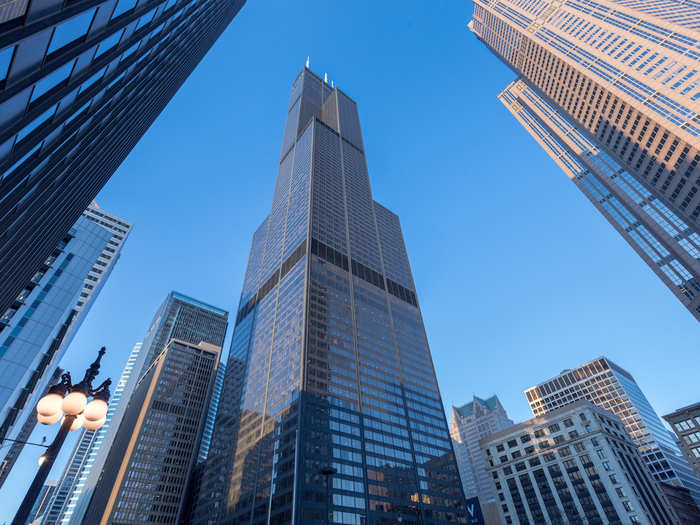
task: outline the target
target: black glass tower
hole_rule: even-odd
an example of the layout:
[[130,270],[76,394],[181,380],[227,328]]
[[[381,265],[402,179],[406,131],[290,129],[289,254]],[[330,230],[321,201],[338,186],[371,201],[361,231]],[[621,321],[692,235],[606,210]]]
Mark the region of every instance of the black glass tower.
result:
[[237,524],[335,523],[354,524],[412,523],[435,524],[467,521],[462,490],[398,217],[372,199],[357,108],[353,100],[305,68],[293,84],[271,212],[254,235],[221,399],[240,400],[240,404],[220,404],[210,455],[210,467],[224,483],[201,490],[202,507],[214,512],[207,520],[199,513],[198,522]]
[[246,0],[36,0],[0,1],[0,277],[0,312],[4,312],[96,195],[242,6]]

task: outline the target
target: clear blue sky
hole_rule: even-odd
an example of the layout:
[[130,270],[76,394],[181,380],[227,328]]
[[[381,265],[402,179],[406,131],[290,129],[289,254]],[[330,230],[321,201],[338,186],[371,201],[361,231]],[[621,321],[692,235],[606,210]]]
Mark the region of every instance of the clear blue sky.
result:
[[[313,71],[328,77],[358,102],[374,198],[400,215],[445,407],[465,403],[474,395],[498,394],[512,419],[520,421],[531,417],[523,390],[568,368],[604,354],[631,371],[659,414],[698,401],[697,377],[700,330],[696,321],[497,100],[496,96],[515,76],[466,29],[473,5],[467,1],[437,2],[318,2],[265,2],[250,0],[98,197],[100,206],[136,224],[120,261],[63,362],[78,375],[102,344],[108,347],[103,370],[116,380],[133,344],[141,340],[158,305],[172,288],[235,312],[253,233],[270,208],[290,87],[309,54]],[[36,468],[37,447],[26,447],[20,466],[0,494],[0,523],[11,517]],[[52,438],[57,428],[42,427],[35,435]]]

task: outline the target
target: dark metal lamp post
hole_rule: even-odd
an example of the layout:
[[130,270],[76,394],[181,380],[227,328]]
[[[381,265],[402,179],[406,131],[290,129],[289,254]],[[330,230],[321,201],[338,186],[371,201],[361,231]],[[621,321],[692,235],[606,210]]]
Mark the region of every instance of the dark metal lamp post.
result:
[[[82,381],[74,385],[69,372],[61,375],[61,382],[50,387],[49,392],[37,403],[37,419],[41,424],[51,425],[63,418],[58,434],[39,459],[39,469],[13,520],[11,525],[24,525],[30,513],[60,450],[69,432],[84,427],[88,430],[97,430],[103,426],[106,420],[111,379],[105,381],[94,390],[91,383],[99,373],[100,361],[106,350],[104,346],[99,350],[97,359],[89,366]],[[88,404],[88,396],[93,398]]]

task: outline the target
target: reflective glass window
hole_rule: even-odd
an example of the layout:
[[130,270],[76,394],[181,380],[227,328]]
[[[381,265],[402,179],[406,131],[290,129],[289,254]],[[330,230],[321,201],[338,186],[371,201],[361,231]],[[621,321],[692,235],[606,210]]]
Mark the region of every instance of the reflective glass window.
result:
[[137,0],[119,0],[112,15],[113,19],[134,8],[136,4]]
[[57,26],[56,27],[48,49],[48,54],[76,40],[85,36],[88,31],[96,9],[92,9],[84,12]]
[[108,38],[104,40],[100,43],[95,56],[96,58],[105,52],[117,45],[123,33],[123,30],[115,33]]
[[0,81],[6,78],[9,68],[10,63],[13,55],[14,50],[16,46],[11,46],[0,51]]
[[60,83],[68,78],[73,68],[75,60],[73,60],[49,74],[36,83],[31,98],[32,101],[39,97]]

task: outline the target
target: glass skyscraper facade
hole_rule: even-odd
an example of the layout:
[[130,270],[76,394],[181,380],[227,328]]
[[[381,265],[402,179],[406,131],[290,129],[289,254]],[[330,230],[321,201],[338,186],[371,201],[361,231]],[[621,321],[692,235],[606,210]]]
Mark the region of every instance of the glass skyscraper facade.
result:
[[[15,439],[23,420],[22,411],[33,414],[36,402],[47,385],[52,371],[66,352],[72,338],[97,295],[99,288],[91,289],[88,302],[78,306],[90,273],[102,256],[112,238],[112,233],[107,229],[83,216],[74,225],[60,243],[56,245],[34,276],[25,283],[24,287],[0,318],[0,441],[5,438]],[[103,269],[108,273],[119,257],[115,256]]]
[[134,389],[83,520],[86,525],[104,525],[179,524],[183,513],[191,474],[197,458],[200,439],[207,415],[207,408],[216,374],[221,348],[205,342],[195,345],[173,338],[149,366]]
[[245,0],[139,0],[37,1],[16,0],[0,4],[0,276],[0,312],[4,312],[85,209],[243,5]]
[[663,423],[630,373],[608,359],[603,357],[570,370],[565,370],[558,376],[529,389],[525,393],[534,415],[540,416],[581,399],[586,399],[618,416],[622,421],[626,430],[638,448],[641,456],[657,481],[681,486],[689,490],[695,500],[700,502],[700,479],[696,475],[684,454],[680,451],[674,435],[664,427]]
[[[220,405],[210,454],[217,453],[225,485],[220,494],[219,516],[208,523],[319,523],[372,524],[404,522],[428,524],[466,522],[464,498],[398,217],[372,198],[357,107],[352,99],[305,68],[293,83],[271,211],[254,234],[221,399],[242,391],[238,408]],[[228,412],[232,409],[239,419],[236,444],[221,445],[231,434]],[[245,363],[243,377],[238,373],[240,363]]]
[[99,479],[130,399],[138,382],[153,361],[162,351],[171,339],[176,339],[197,345],[201,342],[212,344],[220,348],[224,341],[228,323],[228,312],[173,290],[167,296],[156,312],[142,343],[136,343],[127,360],[111,400],[105,425],[98,432],[84,431],[62,476],[49,510],[44,517],[44,524],[64,523],[80,524]]
[[589,0],[475,0],[473,18],[468,26],[477,37],[518,74],[518,78],[501,93],[500,100],[697,319],[700,320],[700,236],[697,228],[700,216],[700,115],[698,111],[700,95],[700,36],[700,11],[696,3],[626,0],[601,1]]

